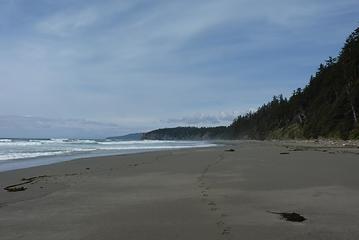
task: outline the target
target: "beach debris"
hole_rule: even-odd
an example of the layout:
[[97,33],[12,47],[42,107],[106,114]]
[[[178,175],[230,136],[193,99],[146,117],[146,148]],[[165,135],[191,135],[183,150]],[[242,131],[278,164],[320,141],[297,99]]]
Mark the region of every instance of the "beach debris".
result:
[[9,192],[15,192],[24,191],[28,188],[22,187],[17,187],[7,186],[9,187],[5,187],[4,189]]
[[294,212],[279,212],[267,211],[270,213],[280,215],[282,219],[287,220],[285,221],[298,222],[302,222],[308,219],[306,219],[306,218],[299,214]]
[[41,176],[37,176],[28,178],[23,178],[20,180],[24,182],[8,186],[3,189],[9,192],[15,192],[24,191],[28,189],[22,185],[31,184],[35,183],[34,182],[43,178],[46,178],[50,176],[44,175],[39,175]]
[[63,175],[65,176],[75,176],[80,174],[77,173],[69,173],[67,174]]
[[294,148],[289,151],[304,151],[304,149],[300,148]]
[[224,151],[228,152],[235,152],[235,150],[233,149],[228,149]]
[[44,178],[51,177],[47,175],[39,175],[41,176],[37,176],[28,178],[22,178],[21,181],[25,181],[27,182],[23,184],[25,184],[33,182],[36,180],[38,180]]
[[230,234],[230,232],[231,228],[229,227],[227,227],[223,229],[222,234],[222,235],[226,235]]
[[344,147],[351,148],[359,148],[359,146],[354,144],[349,143],[345,143],[341,145]]
[[87,166],[86,170],[90,170],[89,166],[88,168]]

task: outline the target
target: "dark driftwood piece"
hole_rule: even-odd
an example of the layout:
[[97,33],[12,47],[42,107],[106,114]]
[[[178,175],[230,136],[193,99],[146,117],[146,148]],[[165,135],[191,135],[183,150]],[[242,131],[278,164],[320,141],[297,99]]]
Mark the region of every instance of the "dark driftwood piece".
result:
[[8,186],[3,189],[9,192],[14,192],[25,191],[27,188],[22,185],[24,185],[32,183],[35,181],[40,179],[43,178],[50,177],[46,175],[40,175],[42,176],[37,176],[29,178],[23,178],[20,180],[24,182]]
[[232,149],[229,149],[224,151],[228,152],[234,152],[236,150]]
[[307,219],[299,214],[294,212],[290,213],[286,212],[276,212],[268,211],[269,213],[276,214],[280,215],[282,219],[287,220],[285,221],[298,222],[302,222],[306,220],[307,220]]
[[8,191],[9,192],[15,192],[24,191],[28,188],[22,187],[5,187],[4,189]]

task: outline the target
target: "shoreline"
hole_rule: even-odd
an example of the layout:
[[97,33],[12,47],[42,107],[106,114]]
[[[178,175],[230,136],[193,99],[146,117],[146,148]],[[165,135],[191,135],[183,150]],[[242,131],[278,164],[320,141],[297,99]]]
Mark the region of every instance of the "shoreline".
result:
[[[178,146],[174,145],[175,146],[140,146],[132,148],[123,148],[113,149],[104,150],[100,148],[96,149],[88,150],[84,148],[85,151],[79,150],[69,153],[57,154],[41,156],[34,157],[13,159],[3,160],[0,161],[0,173],[2,172],[33,167],[40,166],[55,164],[61,162],[77,160],[84,158],[102,157],[111,156],[116,156],[132,154],[149,152],[182,149],[186,149],[208,147],[215,144],[211,143],[211,144],[203,142],[193,141],[199,145]],[[173,141],[173,143],[180,143],[180,141]]]
[[41,157],[29,158],[28,159],[24,158],[9,160],[4,160],[0,164],[3,165],[29,165],[24,167],[16,167],[12,169],[8,169],[4,170],[0,169],[0,173],[10,171],[24,169],[41,166],[45,166],[59,163],[77,160],[92,158],[98,158],[112,156],[125,156],[134,154],[150,152],[166,151],[203,148],[216,148],[214,147],[237,145],[243,142],[260,142],[275,143],[281,146],[295,147],[314,148],[333,148],[342,149],[347,152],[351,152],[354,150],[359,149],[359,140],[341,140],[325,139],[313,140],[309,139],[305,140],[298,140],[292,139],[294,140],[206,140],[211,144],[217,144],[217,146],[191,147],[186,148],[162,149],[144,149],[134,150],[126,152],[120,153],[106,153],[88,154],[62,155],[45,156]]
[[[157,240],[162,239],[279,239],[355,239],[359,237],[359,211],[356,206],[359,199],[359,177],[357,173],[359,166],[359,148],[330,148],[318,145],[312,146],[285,141],[226,141],[227,145],[215,147],[158,151],[125,155],[85,158],[48,165],[2,172],[0,174],[0,233],[1,239],[143,239]],[[302,223],[287,222],[272,212],[296,212],[308,219]],[[9,192],[3,189],[12,185],[27,188],[23,191]]]

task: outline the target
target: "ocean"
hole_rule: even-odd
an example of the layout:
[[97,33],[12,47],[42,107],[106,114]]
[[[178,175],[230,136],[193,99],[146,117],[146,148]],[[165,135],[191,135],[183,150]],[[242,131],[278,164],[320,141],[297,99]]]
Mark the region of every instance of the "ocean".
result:
[[87,157],[115,155],[144,152],[157,150],[174,149],[201,147],[208,147],[215,146],[215,144],[203,141],[165,141],[153,140],[131,141],[93,140],[95,139],[59,139],[0,139],[0,172],[5,171],[43,165]]

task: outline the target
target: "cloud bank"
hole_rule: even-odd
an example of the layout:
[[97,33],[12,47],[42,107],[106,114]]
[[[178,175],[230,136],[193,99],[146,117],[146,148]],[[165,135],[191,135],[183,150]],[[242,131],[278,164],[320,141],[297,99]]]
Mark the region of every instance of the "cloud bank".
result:
[[79,119],[55,119],[38,117],[28,116],[0,116],[0,127],[1,137],[14,138],[51,138],[55,137],[60,138],[101,138],[120,135],[124,132],[128,132],[135,129],[126,129],[119,125],[111,123],[104,123]]

